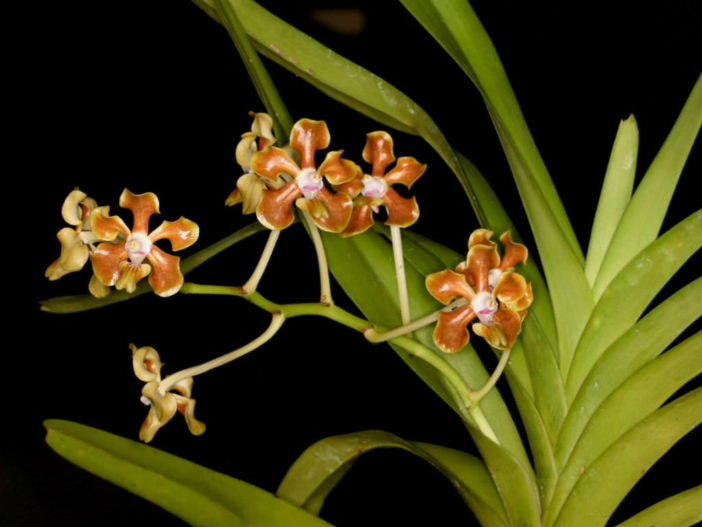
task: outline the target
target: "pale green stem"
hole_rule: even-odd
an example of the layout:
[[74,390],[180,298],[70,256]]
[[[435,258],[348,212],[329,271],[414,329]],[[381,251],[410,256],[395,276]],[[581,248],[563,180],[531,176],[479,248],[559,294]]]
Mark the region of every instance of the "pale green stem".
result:
[[392,243],[399,300],[402,324],[405,326],[411,322],[411,317],[405,272],[403,246],[402,248],[402,236],[400,227],[394,225],[390,226]]
[[494,442],[499,445],[500,443],[496,435],[479,406],[477,405],[469,407],[469,413],[473,418],[477,426],[483,434]]
[[304,217],[309,227],[309,232],[313,242],[317,256],[320,279],[320,302],[325,305],[329,305],[333,304],[330,285],[329,271],[324,247],[319,231],[310,214],[306,211],[302,211]]
[[245,294],[249,294],[255,291],[264,273],[272,255],[281,231],[277,230],[272,230],[269,234],[266,244],[257,264],[252,274],[245,284],[241,288]]
[[469,397],[473,405],[477,405],[480,401],[494,386],[503,372],[509,360],[511,349],[504,350],[495,369],[491,376],[483,387],[481,389],[469,392]]
[[417,319],[406,325],[401,326],[386,332],[379,332],[374,328],[370,328],[364,331],[364,335],[368,341],[375,343],[383,342],[411,332],[431,324],[437,320],[441,312],[449,311],[467,304],[467,300],[462,298],[445,307],[421,318]]
[[187,368],[168,376],[159,383],[159,390],[163,395],[174,385],[179,381],[183,379],[201,374],[216,368],[241,357],[258,348],[272,338],[277,332],[285,321],[284,315],[279,312],[273,313],[271,322],[268,328],[258,337],[246,345],[231,352],[194,367]]

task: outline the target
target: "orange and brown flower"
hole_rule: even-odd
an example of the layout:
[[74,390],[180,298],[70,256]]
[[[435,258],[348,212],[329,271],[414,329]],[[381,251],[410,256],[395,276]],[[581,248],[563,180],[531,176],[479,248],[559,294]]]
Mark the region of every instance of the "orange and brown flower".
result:
[[[352,207],[351,197],[344,193],[334,193],[325,187],[324,179],[334,185],[347,182],[354,178],[360,169],[353,162],[341,158],[342,151],[329,152],[323,162],[317,167],[314,159],[315,151],[329,147],[330,139],[329,132],[325,122],[306,119],[301,119],[292,127],[290,147],[300,155],[299,166],[283,149],[272,146],[253,154],[249,163],[253,172],[265,178],[269,184],[268,188],[262,189],[262,196],[256,207],[257,217],[262,224],[271,229],[279,230],[287,227],[294,222],[293,203],[299,208],[309,212],[317,226],[326,231],[333,232],[342,232],[347,226],[351,217]],[[280,176],[292,178],[279,188],[271,188],[270,182],[275,182]]]
[[346,193],[353,198],[353,212],[349,224],[341,235],[345,237],[364,232],[373,225],[373,212],[379,212],[381,206],[385,207],[388,215],[385,225],[407,227],[415,223],[419,216],[419,209],[415,197],[409,198],[403,197],[390,187],[394,184],[401,184],[408,188],[424,173],[427,165],[419,163],[414,157],[400,157],[394,168],[385,173],[386,167],[395,161],[392,138],[387,132],[377,131],[367,134],[367,141],[362,153],[363,159],[371,165],[371,173],[363,175],[343,184],[335,186],[336,190]]
[[205,424],[194,417],[195,400],[191,398],[193,379],[189,377],[180,380],[166,390],[161,389],[161,371],[162,363],[157,352],[154,348],[146,346],[137,348],[134,344],[129,344],[132,351],[133,367],[136,376],[146,383],[142,390],[142,402],[150,407],[148,414],[139,431],[139,439],[147,443],[151,441],[159,429],[172,419],[176,412],[183,414],[190,432],[194,435],[199,435],[205,432]]
[[505,253],[501,260],[495,243],[489,240],[493,233],[485,229],[477,229],[470,237],[467,259],[456,267],[458,272],[447,269],[427,276],[426,285],[429,292],[444,305],[456,299],[463,298],[467,303],[451,311],[441,312],[434,333],[434,342],[442,350],[451,353],[459,351],[469,342],[468,324],[474,320],[473,331],[487,340],[493,347],[504,350],[511,348],[521,330],[521,323],[533,298],[530,284],[519,274],[513,271],[514,264],[526,262],[528,253],[526,247],[512,241],[509,231],[499,237],[505,246]]
[[120,207],[131,209],[133,216],[133,226],[131,231],[119,216],[109,216],[109,207],[97,207],[91,215],[91,227],[94,234],[106,243],[100,243],[90,256],[94,273],[102,284],[133,292],[138,281],[148,275],[150,284],[155,293],[163,297],[175,294],[182,286],[184,279],[179,267],[180,258],[166,253],[154,244],[159,240],[166,239],[170,241],[173,250],[177,251],[190,246],[196,241],[199,235],[199,227],[192,221],[182,217],[173,222],[165,221],[149,234],[148,227],[150,216],[159,213],[159,200],[154,193],[134,194],[126,188],[120,197]]

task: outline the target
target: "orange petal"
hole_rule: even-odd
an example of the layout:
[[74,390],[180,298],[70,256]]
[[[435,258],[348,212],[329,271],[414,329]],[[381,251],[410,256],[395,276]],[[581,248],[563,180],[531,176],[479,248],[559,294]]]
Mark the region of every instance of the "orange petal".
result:
[[145,263],[136,265],[127,260],[120,262],[118,266],[119,275],[114,285],[116,289],[120,290],[125,289],[129,294],[135,291],[137,282],[146,276],[151,272],[151,266]]
[[441,312],[433,334],[434,343],[443,351],[449,353],[454,353],[462,349],[469,342],[469,334],[467,328],[469,322],[477,316],[469,305],[462,307],[450,312]]
[[[333,193],[323,187],[318,193],[315,200],[310,200],[302,199],[297,201],[298,207],[312,213],[313,220],[318,227],[328,232],[341,233],[349,224],[353,209],[353,203],[350,197],[344,193]],[[317,211],[321,205],[326,214],[318,214]]]
[[160,226],[149,234],[149,238],[153,242],[163,239],[167,239],[171,242],[172,250],[177,251],[181,250],[195,243],[199,236],[199,226],[194,222],[181,216],[179,219],[173,222],[169,221],[163,221]]
[[459,263],[455,268],[456,272],[460,273],[464,275],[468,284],[475,289],[476,282],[475,278],[470,272],[467,265],[467,262],[464,260]]
[[345,183],[338,185],[334,185],[333,187],[335,191],[345,193],[352,198],[356,198],[360,194],[363,189],[363,182],[361,177],[354,177],[353,179]]
[[388,188],[383,199],[384,204],[388,211],[388,217],[384,224],[401,227],[407,227],[415,223],[419,217],[419,209],[415,197],[409,198],[404,198],[391,188]]
[[170,296],[178,292],[184,282],[184,278],[179,267],[180,258],[166,253],[158,247],[154,245],[147,256],[147,258],[153,267],[153,271],[149,277],[149,283],[156,294],[163,297]]
[[489,270],[499,264],[499,255],[495,247],[484,245],[475,245],[469,249],[466,261],[467,269],[471,274],[475,280],[476,288],[476,292],[485,292],[489,291]]
[[376,176],[383,176],[385,172],[386,167],[396,159],[393,153],[393,141],[391,135],[384,131],[376,131],[367,134],[367,139],[362,154],[363,159],[372,165],[371,175]]
[[239,203],[242,203],[243,201],[240,191],[236,189],[229,194],[225,200],[225,206],[233,206]]
[[290,136],[290,143],[293,149],[297,150],[300,153],[301,159],[300,167],[304,169],[315,167],[314,156],[315,151],[326,148],[330,142],[330,135],[325,121],[317,121],[305,118],[296,122],[293,126]]
[[527,293],[527,283],[523,276],[517,273],[510,271],[506,271],[501,274],[493,291],[493,295],[497,297],[500,302],[511,304],[520,300]]
[[255,173],[274,181],[280,174],[288,174],[294,177],[300,172],[300,168],[288,155],[284,150],[277,147],[271,147],[253,155],[251,159],[251,168]]
[[531,283],[527,283],[526,288],[525,294],[521,298],[514,302],[507,304],[509,308],[520,313],[525,311],[531,304],[533,300],[533,294],[532,290]]
[[342,237],[349,237],[367,231],[373,224],[372,211],[371,206],[366,203],[362,202],[359,204],[354,203],[353,210],[349,224],[341,234]]
[[341,158],[342,150],[329,152],[318,169],[318,173],[327,178],[330,183],[334,185],[342,184],[351,181],[357,176],[362,176],[361,169],[353,162],[349,160]]
[[102,243],[97,246],[95,251],[90,257],[94,274],[104,285],[111,286],[115,284],[120,275],[119,266],[120,262],[126,260],[128,255],[123,243],[118,244]]
[[389,185],[397,183],[402,184],[408,188],[425,172],[427,165],[419,163],[414,157],[401,157],[398,160],[394,168],[387,173],[384,177],[385,182]]
[[454,298],[461,297],[472,300],[476,294],[466,281],[465,276],[448,269],[428,275],[425,280],[425,284],[428,291],[440,302],[444,304],[450,303]]
[[91,230],[99,240],[112,241],[116,239],[121,235],[126,239],[132,234],[129,229],[121,218],[117,216],[108,216],[110,207],[104,206],[95,209],[90,216]]
[[504,244],[505,250],[502,260],[499,267],[502,270],[515,266],[519,263],[526,264],[528,256],[528,249],[523,245],[512,241],[511,231],[507,231],[500,236],[500,241]]
[[295,182],[291,181],[278,190],[269,189],[263,192],[263,196],[256,209],[257,217],[261,224],[272,230],[278,230],[286,228],[294,222],[294,214],[292,210],[292,204],[302,193]]
[[119,203],[121,207],[131,210],[134,219],[133,223],[132,232],[147,234],[149,219],[153,214],[159,214],[159,202],[157,196],[151,192],[140,194],[134,194],[125,188],[120,197]]
[[492,324],[488,325],[477,323],[473,325],[473,331],[478,335],[486,339],[492,347],[503,350],[510,349],[513,345],[521,330],[521,324],[522,318],[519,314],[502,304],[494,316]]
[[494,233],[491,230],[483,228],[478,228],[473,231],[469,237],[468,246],[469,249],[475,245],[483,245],[494,246],[497,244],[490,239]]

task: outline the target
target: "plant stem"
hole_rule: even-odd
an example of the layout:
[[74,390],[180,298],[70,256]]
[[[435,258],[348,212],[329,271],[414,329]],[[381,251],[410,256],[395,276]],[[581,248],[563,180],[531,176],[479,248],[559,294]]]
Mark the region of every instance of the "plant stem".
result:
[[259,282],[269,262],[279,237],[281,231],[277,230],[271,230],[268,239],[256,267],[248,280],[241,288],[244,293],[247,294],[255,292]]
[[410,308],[407,287],[404,262],[404,255],[402,245],[402,236],[400,227],[394,225],[390,226],[392,243],[399,300],[402,324],[405,326],[409,324],[411,320]]
[[319,231],[310,214],[306,211],[302,211],[303,216],[309,228],[309,233],[312,239],[315,249],[317,257],[320,279],[320,302],[325,305],[332,305],[333,303],[330,287],[329,271],[324,246]]
[[503,351],[503,352],[496,367],[491,376],[483,387],[481,389],[469,392],[469,398],[474,405],[477,405],[480,401],[494,386],[503,372],[509,360],[511,349]]
[[258,337],[244,346],[224,355],[199,365],[185,369],[170,375],[163,379],[159,385],[160,392],[164,394],[174,385],[179,381],[185,378],[192,377],[206,372],[239,358],[263,345],[275,335],[285,321],[285,316],[278,312],[272,315],[272,319],[268,328]]

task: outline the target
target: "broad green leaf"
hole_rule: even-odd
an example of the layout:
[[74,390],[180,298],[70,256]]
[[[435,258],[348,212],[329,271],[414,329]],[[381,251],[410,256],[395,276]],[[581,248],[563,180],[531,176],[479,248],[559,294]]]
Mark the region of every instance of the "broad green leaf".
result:
[[595,283],[597,275],[616,228],[630,200],[633,188],[638,150],[639,133],[635,118],[632,114],[629,118],[620,122],[608,164],[593,224],[587,253],[585,269],[586,276],[591,286]]
[[[485,102],[491,118],[500,135],[510,166],[515,164],[511,157],[518,155],[524,171],[513,173],[527,210],[531,208],[522,188],[527,185],[534,185],[543,196],[544,204],[551,213],[551,219],[562,233],[563,238],[578,262],[583,263],[582,253],[563,206],[527,126],[520,108],[495,48],[486,32],[469,3],[464,0],[446,0],[431,2],[420,0],[402,0],[403,4],[459,65],[478,89]],[[505,147],[505,141],[511,145],[509,149]]]
[[278,496],[315,514],[319,513],[327,496],[360,455],[378,448],[399,448],[420,457],[436,468],[451,482],[483,525],[505,526],[505,513],[489,473],[481,460],[469,454],[453,449],[425,443],[406,441],[393,434],[377,430],[372,430],[329,437],[315,443],[306,449],[288,470],[277,491]]
[[[147,281],[142,281],[132,294],[122,291],[113,291],[107,296],[103,298],[96,298],[89,294],[56,297],[40,301],[41,310],[56,313],[73,313],[102,307],[134,298],[152,290]],[[222,239],[182,260],[180,266],[184,276],[224,250],[241,241],[257,233],[268,229],[256,222],[238,230]]]
[[220,526],[232,527],[249,525],[284,526],[329,526],[326,522],[257,487],[140,443],[80,424],[62,420],[49,420],[44,423],[47,430],[46,441],[53,450],[73,463],[88,471],[156,504],[192,525],[207,527]]
[[617,525],[617,527],[687,527],[702,524],[702,484],[674,495],[659,502],[647,508],[624,522]]
[[670,344],[691,324],[702,315],[702,278],[698,278],[669,297],[645,316],[609,347],[595,365],[583,384],[572,404],[562,427],[556,449],[557,466],[563,467],[584,427],[600,404],[632,374],[657,356]]
[[[251,0],[225,0],[231,5],[256,48],[259,52],[334,99],[379,122],[401,131],[423,137],[437,152],[457,176],[462,169],[453,150],[440,130],[423,109],[399,90],[368,70],[343,57],[277,17]],[[485,216],[471,189],[464,185],[468,198],[481,224],[485,224]],[[213,17],[214,0],[196,0],[196,4]]]
[[588,373],[608,346],[631,327],[660,290],[690,256],[694,254],[702,245],[702,210],[699,210],[677,224],[643,250],[626,265],[609,285],[597,304],[578,344],[566,384],[566,394],[569,401],[573,400]]
[[[583,472],[570,494],[554,524],[560,527],[593,527],[604,526],[615,509],[628,492],[653,464],[679,440],[702,422],[702,388],[698,388],[670,402],[642,421],[620,438],[590,465],[583,468]],[[548,527],[551,523],[544,523]]]
[[675,188],[692,146],[702,123],[702,74],[698,79],[680,114],[666,140],[638,186],[617,227],[599,271],[593,290],[595,298],[599,298],[624,266],[637,254],[656,239],[662,224]]
[[604,401],[593,415],[576,444],[573,452],[560,475],[553,501],[549,503],[549,512],[555,513],[568,495],[579,478],[582,467],[588,467],[611,445],[628,430],[654,411],[687,382],[702,372],[702,331],[694,335],[648,364],[633,375]]

